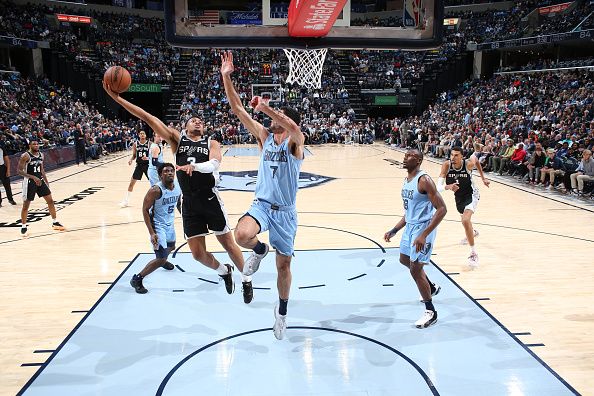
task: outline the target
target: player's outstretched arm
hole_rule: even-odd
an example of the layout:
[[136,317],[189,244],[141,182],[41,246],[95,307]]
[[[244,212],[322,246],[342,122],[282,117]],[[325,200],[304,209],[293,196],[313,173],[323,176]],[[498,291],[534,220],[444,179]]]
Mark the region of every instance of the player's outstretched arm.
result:
[[246,128],[258,141],[260,148],[270,133],[246,111],[236,90],[231,79],[231,75],[234,70],[233,59],[233,55],[231,51],[224,51],[221,56],[221,73],[223,80],[225,92],[232,111],[239,119]]
[[468,171],[472,171],[473,167],[477,169],[482,180],[484,185],[488,187],[489,187],[490,183],[490,181],[485,178],[484,172],[482,166],[480,162],[476,157],[476,156],[472,155],[470,161],[471,167]]
[[103,88],[114,101],[119,104],[130,113],[148,124],[154,132],[161,136],[166,141],[169,143],[173,151],[176,151],[181,137],[179,131],[167,127],[161,120],[147,112],[138,106],[135,105],[122,98],[119,94],[111,90],[110,86],[103,82]]
[[427,227],[414,242],[417,252],[421,251],[424,248],[427,236],[439,225],[447,213],[447,208],[441,195],[437,190],[435,185],[431,178],[426,175],[419,177],[418,189],[420,193],[426,193],[430,201],[436,210],[432,217],[432,218]]

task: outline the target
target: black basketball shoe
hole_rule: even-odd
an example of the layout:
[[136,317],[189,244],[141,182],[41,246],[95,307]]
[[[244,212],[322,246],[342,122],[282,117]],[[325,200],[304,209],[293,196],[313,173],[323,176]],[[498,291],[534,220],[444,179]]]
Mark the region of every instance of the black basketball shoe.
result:
[[162,265],[162,269],[163,268],[167,270],[172,270],[174,269],[174,265],[171,263],[167,261],[166,262],[166,263]]
[[225,265],[228,269],[228,273],[224,275],[219,275],[223,281],[224,281],[226,290],[228,294],[232,294],[234,291],[235,286],[234,283],[232,274],[233,268],[230,264],[225,264]]
[[130,285],[135,289],[136,293],[143,294],[147,293],[148,291],[143,285],[142,280],[143,278],[139,275],[135,274],[131,280]]
[[243,295],[244,303],[249,304],[253,299],[253,289],[252,282],[250,281],[245,281],[247,282],[242,282],[242,291]]

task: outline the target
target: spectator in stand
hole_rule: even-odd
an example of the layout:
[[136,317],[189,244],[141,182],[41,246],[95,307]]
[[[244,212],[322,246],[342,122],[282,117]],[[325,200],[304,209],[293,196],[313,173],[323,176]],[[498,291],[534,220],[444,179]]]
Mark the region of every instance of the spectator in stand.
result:
[[[527,154],[526,150],[524,148],[524,144],[520,143],[510,158],[508,166],[509,168],[508,174],[512,175],[512,176],[516,174],[519,170],[519,168],[523,162]],[[501,168],[500,173],[501,175]]]
[[594,161],[592,158],[592,152],[589,150],[584,150],[582,154],[583,158],[578,167],[576,173],[571,174],[571,192],[581,196],[584,192],[584,182],[594,181]]
[[496,171],[501,175],[504,167],[504,159],[509,159],[513,155],[514,149],[514,143],[512,139],[508,139],[505,146],[502,145],[497,155],[493,156],[489,165],[489,170]]
[[555,177],[558,175],[562,175],[564,174],[562,161],[556,154],[554,149],[550,148],[547,151],[547,157],[545,160],[544,166],[541,170],[541,183],[544,187],[547,174],[549,177],[549,182],[546,188],[549,189],[553,188],[555,184]]
[[528,171],[528,183],[533,184],[537,181],[540,183],[540,172],[544,165],[545,164],[546,156],[541,143],[536,143],[535,153],[531,156],[529,161],[527,165]]

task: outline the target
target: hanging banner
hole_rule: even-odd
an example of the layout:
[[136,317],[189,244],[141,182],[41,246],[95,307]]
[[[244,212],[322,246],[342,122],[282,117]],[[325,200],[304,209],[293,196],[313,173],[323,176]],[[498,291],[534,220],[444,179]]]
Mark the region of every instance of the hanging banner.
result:
[[58,21],[63,22],[76,23],[87,24],[91,24],[92,18],[87,16],[70,15],[66,14],[55,14],[58,20]]
[[262,25],[262,12],[246,12],[232,11],[227,14],[228,16],[228,24],[243,25]]
[[563,3],[545,7],[540,7],[539,10],[539,14],[542,15],[552,14],[561,12],[565,10],[571,6],[572,2],[566,2],[568,3]]

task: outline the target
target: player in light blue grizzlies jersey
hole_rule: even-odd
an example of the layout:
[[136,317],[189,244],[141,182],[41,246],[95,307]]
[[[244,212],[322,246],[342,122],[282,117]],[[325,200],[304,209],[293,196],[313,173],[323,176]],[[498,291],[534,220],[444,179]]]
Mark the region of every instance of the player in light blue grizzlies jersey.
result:
[[174,269],[173,265],[167,262],[167,258],[169,254],[175,247],[176,238],[174,225],[175,209],[182,193],[179,186],[175,181],[175,166],[170,163],[160,164],[158,170],[160,181],[150,188],[144,199],[143,206],[143,214],[144,220],[150,235],[150,240],[155,252],[156,258],[150,261],[140,273],[134,275],[130,282],[131,286],[135,289],[137,293],[143,294],[148,292],[142,282],[144,278],[155,270],[160,267],[170,270]]
[[245,109],[231,79],[231,74],[234,69],[232,52],[228,51],[222,54],[221,72],[227,97],[232,110],[251,134],[255,136],[262,151],[261,155],[254,202],[248,211],[239,221],[235,231],[235,239],[240,246],[254,250],[252,254],[246,262],[243,271],[244,275],[251,275],[258,270],[261,261],[269,251],[268,245],[259,241],[257,235],[268,230],[270,243],[276,250],[277,284],[280,302],[274,308],[275,323],[273,327],[274,334],[277,339],[283,339],[286,331],[286,314],[292,276],[290,267],[297,227],[296,195],[298,188],[299,173],[304,156],[304,136],[300,129],[300,115],[293,109],[285,107],[278,111],[269,106],[266,101],[257,96],[252,98],[251,105],[256,112],[262,112],[272,119],[270,128],[266,128],[254,119]]
[[405,213],[404,217],[390,230],[384,234],[384,239],[387,243],[404,227],[400,245],[400,262],[408,268],[419,290],[426,309],[423,315],[414,325],[418,328],[426,328],[437,321],[437,313],[432,302],[432,297],[440,292],[440,287],[432,283],[428,278],[424,270],[423,266],[430,263],[431,255],[435,240],[437,227],[448,212],[444,202],[433,181],[420,167],[423,160],[423,154],[418,149],[410,149],[405,155],[403,164],[408,173],[401,192]]
[[159,166],[164,163],[162,142],[162,138],[158,134],[154,134],[154,142],[150,146],[149,153],[148,176],[151,187],[157,184],[160,180],[158,170]]

